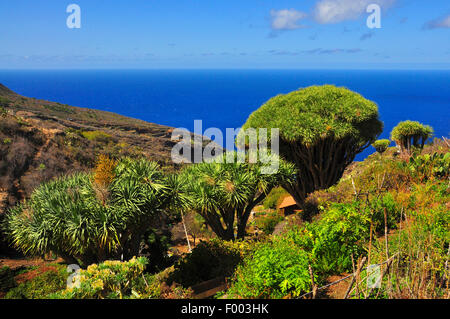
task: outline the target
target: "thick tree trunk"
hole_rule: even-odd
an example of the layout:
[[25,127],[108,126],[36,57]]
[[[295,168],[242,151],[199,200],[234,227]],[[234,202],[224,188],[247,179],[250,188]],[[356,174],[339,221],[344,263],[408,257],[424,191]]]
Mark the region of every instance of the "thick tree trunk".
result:
[[357,154],[370,145],[369,141],[366,145],[361,147],[355,146],[356,142],[349,138],[337,141],[333,138],[329,137],[322,140],[313,145],[307,146],[300,143],[285,143],[280,149],[281,155],[287,160],[295,164],[297,170],[296,181],[292,184],[282,185],[291,195],[301,209],[305,209],[305,202],[308,195],[317,190],[329,188],[338,182],[346,168],[354,159]]
[[[224,227],[220,220],[219,216],[215,213],[203,213],[202,216],[215,234],[220,238],[226,240],[232,240],[234,236],[230,236],[228,229]],[[231,235],[233,235],[232,232]]]

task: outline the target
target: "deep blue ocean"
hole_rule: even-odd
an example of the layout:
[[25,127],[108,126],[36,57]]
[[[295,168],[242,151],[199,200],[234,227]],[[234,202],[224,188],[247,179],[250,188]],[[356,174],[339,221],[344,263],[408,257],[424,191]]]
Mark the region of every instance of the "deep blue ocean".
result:
[[[405,71],[333,70],[118,70],[50,71],[36,70],[30,71],[0,70],[0,83],[25,96],[54,101],[75,106],[92,108],[109,111],[155,123],[176,127],[184,127],[190,130],[194,130],[194,120],[199,119],[203,120],[203,130],[210,127],[216,127],[222,129],[225,135],[225,128],[239,128],[251,113],[271,97],[311,85],[332,84],[346,87],[359,93],[378,104],[381,118],[384,123],[384,131],[380,138],[388,138],[391,130],[398,122],[405,120],[417,120],[434,128],[436,137],[450,136],[450,71]],[[356,159],[361,160],[375,150],[370,147]]]

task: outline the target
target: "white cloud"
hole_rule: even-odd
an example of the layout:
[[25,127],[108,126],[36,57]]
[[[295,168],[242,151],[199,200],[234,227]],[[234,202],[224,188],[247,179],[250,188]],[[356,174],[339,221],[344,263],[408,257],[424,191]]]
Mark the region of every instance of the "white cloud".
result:
[[316,3],[314,15],[316,21],[322,24],[336,23],[341,22],[347,20],[353,20],[357,19],[364,13],[366,13],[366,9],[368,5],[373,4],[378,4],[382,9],[386,9],[390,7],[394,4],[396,0],[321,0]]
[[448,15],[448,16],[442,19],[439,19],[431,21],[425,24],[424,28],[427,29],[446,28],[450,28],[450,15]]
[[270,14],[272,19],[271,24],[272,29],[277,30],[292,30],[297,29],[305,27],[298,24],[299,21],[307,16],[307,14],[303,12],[292,9],[284,9],[282,10],[271,10]]

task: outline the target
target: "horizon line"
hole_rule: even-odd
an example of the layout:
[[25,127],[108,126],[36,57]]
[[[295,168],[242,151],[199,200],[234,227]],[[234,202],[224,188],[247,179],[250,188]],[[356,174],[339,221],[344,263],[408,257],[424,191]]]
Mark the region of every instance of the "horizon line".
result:
[[13,68],[0,68],[0,71],[91,71],[89,70],[96,71],[100,70],[105,71],[162,71],[185,71],[194,70],[209,71],[207,70],[216,71],[228,71],[226,70],[235,71],[241,70],[258,71],[301,71],[305,70],[310,71],[325,71],[329,70],[334,71],[344,70],[377,71],[450,71],[450,64],[448,67],[440,68],[425,67],[421,68],[399,68],[401,67],[393,68],[365,68],[351,67],[345,68],[341,67],[323,68],[283,68],[277,67],[269,68],[250,68],[246,67],[240,68],[223,68],[219,67],[211,68],[201,67],[157,68],[112,67],[106,68],[101,67],[85,68]]

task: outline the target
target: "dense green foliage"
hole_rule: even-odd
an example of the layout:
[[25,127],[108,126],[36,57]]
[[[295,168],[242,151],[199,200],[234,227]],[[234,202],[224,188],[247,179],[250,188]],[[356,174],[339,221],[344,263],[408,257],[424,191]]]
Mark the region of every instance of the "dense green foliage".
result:
[[14,245],[28,255],[41,256],[52,251],[65,258],[86,265],[113,257],[119,257],[122,253],[126,259],[138,254],[139,246],[143,235],[148,229],[153,218],[177,199],[172,193],[174,187],[167,187],[174,181],[168,181],[158,168],[157,164],[143,160],[122,159],[113,169],[111,182],[107,185],[95,183],[93,176],[86,174],[77,174],[44,184],[35,190],[30,200],[12,209],[6,218],[5,228]]
[[344,139],[351,136],[359,146],[363,146],[381,132],[382,124],[378,118],[378,108],[376,104],[366,99],[362,96],[345,88],[341,88],[330,85],[313,86],[295,91],[288,94],[281,94],[271,99],[250,115],[243,128],[279,128],[281,140],[310,145],[321,142],[325,137],[332,137],[336,139]]
[[411,121],[407,120],[399,123],[391,132],[391,139],[397,143],[400,147],[402,151],[406,150],[406,151],[410,152],[413,147],[421,149],[424,145],[427,139],[432,137],[433,133],[432,126],[424,125],[416,121]]
[[[371,297],[402,298],[409,296],[414,298],[431,297],[445,297],[445,266],[450,242],[448,206],[449,201],[448,172],[444,169],[450,153],[438,154],[417,156],[410,162],[381,157],[371,157],[361,164],[355,180],[346,179],[323,194],[316,195],[320,203],[326,207],[319,217],[311,222],[293,226],[287,233],[275,237],[268,243],[257,247],[255,253],[247,257],[234,274],[231,287],[227,293],[230,298],[275,298],[292,297],[311,290],[311,281],[307,271],[310,264],[317,284],[324,285],[329,276],[352,271],[354,263],[363,256],[368,257],[370,252],[371,264],[386,261],[386,241],[382,237],[386,231],[390,234],[387,245],[389,256],[396,255],[398,259],[391,267],[393,273],[392,277],[385,277],[382,289]],[[305,259],[295,261],[303,266],[296,270],[298,277],[290,278],[292,266],[289,262],[276,264],[275,260],[290,260],[294,258],[288,251],[297,252],[296,257]],[[298,286],[294,284],[287,290],[282,284],[283,280],[297,280]],[[337,195],[342,203],[333,203],[333,197]],[[364,196],[358,195],[361,188],[367,192]],[[352,297],[366,297],[353,292]],[[325,203],[323,196],[329,196]]]
[[278,128],[280,135],[280,154],[288,161],[295,164],[297,169],[296,183],[284,186],[300,206],[304,205],[307,195],[318,189],[325,189],[335,184],[341,177],[345,169],[353,160],[356,155],[373,143],[381,132],[383,125],[379,118],[377,105],[358,94],[345,88],[340,88],[330,85],[307,87],[284,95],[279,95],[271,99],[250,115],[237,138],[238,143],[248,138],[244,129],[253,128]]
[[364,252],[363,245],[369,233],[369,216],[354,205],[336,205],[329,209],[318,222],[308,223],[301,227],[296,226],[285,234],[257,247],[255,253],[247,258],[243,266],[239,268],[233,278],[233,282],[230,292],[232,297],[253,298],[281,298],[290,295],[294,297],[310,290],[311,286],[311,278],[309,272],[309,265],[314,270],[315,282],[321,283],[327,275],[336,274],[350,270],[352,266],[352,254],[357,256]]
[[442,154],[435,153],[431,154],[420,155],[415,157],[410,157],[410,162],[408,166],[411,171],[415,176],[419,176],[422,180],[431,178],[435,177],[440,178],[450,175],[450,153]]
[[279,239],[272,242],[264,243],[258,246],[254,254],[246,258],[243,265],[239,267],[233,277],[233,283],[227,293],[230,298],[281,298],[291,293],[295,297],[311,288],[311,282],[308,268],[309,262],[309,258],[308,253],[300,249],[291,241],[284,239]]
[[391,141],[387,139],[382,139],[375,141],[372,145],[376,150],[377,152],[381,154],[384,153],[391,143]]
[[[314,268],[317,273],[321,275],[326,275],[337,274],[351,269],[352,265],[351,255],[358,256],[364,252],[363,247],[364,241],[368,239],[370,218],[366,212],[360,210],[359,206],[345,204],[331,207],[319,222],[310,224],[306,228],[312,241],[311,252],[314,263]],[[304,243],[304,239],[300,239],[300,243]]]

